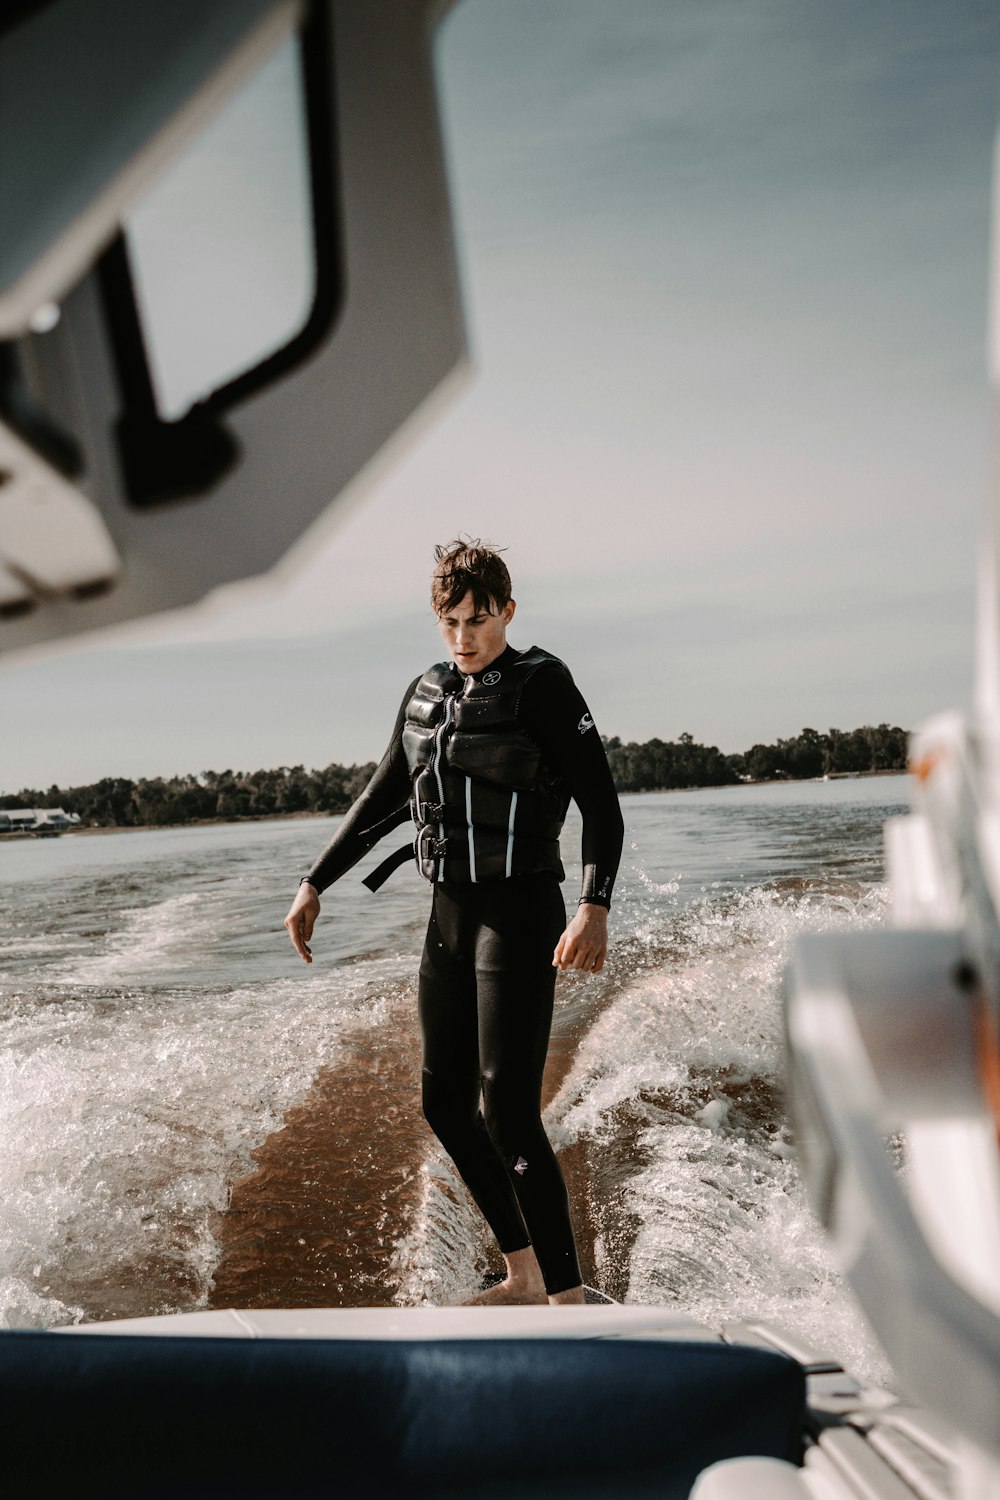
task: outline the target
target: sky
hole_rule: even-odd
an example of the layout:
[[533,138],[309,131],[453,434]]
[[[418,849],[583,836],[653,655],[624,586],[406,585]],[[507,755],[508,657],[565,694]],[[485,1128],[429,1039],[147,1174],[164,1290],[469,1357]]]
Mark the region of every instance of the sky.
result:
[[463,531],[505,546],[519,608],[510,641],[544,646],[567,660],[604,733],[638,740],[689,733],[728,752],[800,731],[887,721],[910,729],[936,710],[967,703],[971,685],[975,543],[987,484],[989,416],[986,352],[991,156],[996,122],[1000,21],[992,0],[601,0],[463,0],[443,24],[436,50],[473,368],[469,378],[356,493],[277,588],[217,601],[209,612],[144,624],[0,671],[4,721],[20,727],[0,742],[0,790],[177,773],[377,759],[407,681],[442,654],[427,596],[433,544]]

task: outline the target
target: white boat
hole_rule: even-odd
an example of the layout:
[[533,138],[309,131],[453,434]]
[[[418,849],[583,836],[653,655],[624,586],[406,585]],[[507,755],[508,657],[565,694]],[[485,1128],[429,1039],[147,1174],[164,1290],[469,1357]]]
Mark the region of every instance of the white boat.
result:
[[[579,1308],[226,1310],[0,1335],[6,1478],[13,1493],[121,1496],[648,1496],[727,1500],[981,1500],[1000,1495],[1000,922],[1000,656],[992,543],[983,570],[976,714],[937,720],[916,742],[916,811],[888,833],[896,931],[803,940],[788,976],[787,1019],[792,1100],[807,1181],[846,1274],[893,1364],[896,1389],[865,1389],[830,1356],[763,1322],[704,1328],[668,1309],[606,1305]],[[212,587],[268,570],[463,359],[464,345],[428,42],[441,0],[327,0],[310,7],[288,0],[28,1],[0,34],[0,94],[34,149],[0,153],[0,335],[0,464],[4,471],[4,562],[0,567],[0,649],[14,649],[199,599]],[[144,357],[141,322],[120,229],[144,189],[235,89],[303,24],[316,280],[312,311],[289,343],[223,383],[181,419],[161,411]],[[888,1133],[904,1133],[909,1165],[900,1175],[883,1144]],[[274,462],[282,464],[284,504],[272,504]]]

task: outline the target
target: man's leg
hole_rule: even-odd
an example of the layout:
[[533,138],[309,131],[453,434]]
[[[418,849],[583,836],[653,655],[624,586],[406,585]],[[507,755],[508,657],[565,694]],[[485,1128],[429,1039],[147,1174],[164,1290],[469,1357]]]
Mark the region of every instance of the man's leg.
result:
[[557,882],[548,876],[499,883],[490,889],[490,909],[481,920],[476,947],[480,1061],[486,1125],[512,1181],[550,1300],[582,1302],[581,1278],[564,1179],[541,1122],[541,1084],[551,1025],[555,977],[551,953],[565,925],[565,911]]
[[[423,1042],[422,1098],[425,1118],[452,1160],[497,1239],[522,1301],[545,1301],[545,1295],[530,1246],[530,1241],[512,1184],[486,1126],[480,1106],[481,1086],[475,976],[468,907],[470,899],[463,891],[453,896],[437,887],[420,968],[419,1009]],[[498,1289],[481,1294],[484,1301],[506,1300]]]

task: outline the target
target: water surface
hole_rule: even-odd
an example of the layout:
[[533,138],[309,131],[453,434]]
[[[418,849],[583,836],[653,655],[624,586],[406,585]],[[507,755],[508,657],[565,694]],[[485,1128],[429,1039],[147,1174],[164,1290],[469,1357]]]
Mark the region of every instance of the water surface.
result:
[[[374,897],[359,884],[376,851],[325,897],[310,969],[297,960],[280,925],[299,876],[337,824],[335,818],[119,833],[0,844],[0,1113],[6,1193],[0,1232],[0,1319],[10,1327],[218,1305],[315,1305],[462,1300],[492,1256],[476,1214],[419,1117],[419,1050],[414,1019],[415,971],[430,894],[407,868]],[[547,1123],[569,1177],[587,1276],[625,1300],[673,1303],[710,1322],[755,1315],[778,1319],[876,1375],[880,1359],[834,1271],[798,1178],[783,1101],[778,983],[794,938],[808,928],[860,930],[886,921],[880,824],[906,804],[904,777],[639,795],[623,799],[627,843],[612,921],[613,957],[602,977],[561,977],[546,1093]],[[564,838],[572,899],[580,824],[571,817]]]

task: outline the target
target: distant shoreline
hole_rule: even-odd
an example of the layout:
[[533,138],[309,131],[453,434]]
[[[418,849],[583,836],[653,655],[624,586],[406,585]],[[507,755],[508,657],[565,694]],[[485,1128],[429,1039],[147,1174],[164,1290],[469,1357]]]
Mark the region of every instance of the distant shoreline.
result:
[[[25,809],[37,832],[51,824],[46,808],[58,825],[72,817],[78,826],[142,828],[196,826],[306,814],[313,816],[346,812],[363,793],[377,769],[375,761],[347,766],[336,762],[308,771],[301,765],[246,771],[229,769],[153,778],[104,777],[88,785],[28,789],[0,797],[0,813],[8,814],[3,826],[17,828]],[[686,731],[675,741],[623,742],[618,736],[601,737],[614,787],[622,794],[706,789],[724,786],[851,777],[881,770],[905,770],[909,733],[885,722],[845,731],[833,727],[823,735],[810,728],[772,745],[757,743],[744,752],[723,754],[716,746],[700,744]]]
[[169,829],[220,826],[231,824],[258,823],[273,821],[285,821],[339,816],[343,814],[306,810],[301,811],[189,820],[179,822],[151,824],[85,825],[58,829],[41,835],[27,831],[0,832],[0,841],[21,841],[42,838],[92,836],[108,835],[123,832],[149,832]]
[[[187,820],[179,822],[152,824],[90,825],[57,830],[59,837],[99,836],[124,832],[147,832],[181,828],[195,828],[278,821],[312,820],[342,816],[344,812],[336,813],[312,810]],[[617,795],[624,797],[669,793],[676,794],[699,791],[718,791],[737,790],[750,786],[791,786],[907,775],[903,769],[831,773],[827,776],[800,778],[780,777],[763,780],[712,785],[665,788],[646,788],[639,791],[622,791]],[[22,841],[37,838],[36,834],[18,831],[14,833],[0,833],[0,842]],[[51,839],[52,833],[43,836]]]
[[90,825],[63,831],[76,835],[101,835],[122,832],[145,832],[163,829],[208,827],[276,821],[308,820],[340,816],[344,814],[308,810],[301,811],[247,815],[188,820],[179,822],[154,824]]
[[796,786],[853,780],[893,777],[904,777],[910,774],[905,768],[894,768],[851,772],[834,772],[824,776],[804,777],[778,777],[753,780],[683,787],[645,788],[636,791],[624,790],[618,792],[619,797],[657,793],[680,793],[709,790],[717,791],[736,790],[747,787],[774,786]]

